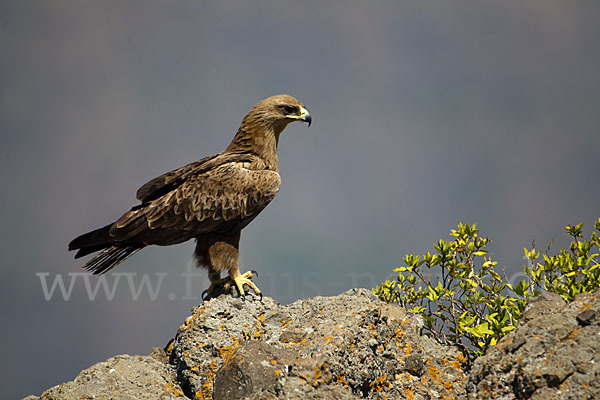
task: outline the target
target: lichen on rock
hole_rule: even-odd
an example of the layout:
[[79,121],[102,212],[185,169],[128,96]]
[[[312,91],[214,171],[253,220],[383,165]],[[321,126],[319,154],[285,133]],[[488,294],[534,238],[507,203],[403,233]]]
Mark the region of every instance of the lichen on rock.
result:
[[[464,395],[465,374],[462,368],[463,358],[457,349],[441,345],[421,334],[422,320],[397,306],[383,303],[367,289],[354,289],[334,297],[317,297],[282,306],[270,299],[242,302],[238,299],[224,296],[212,300],[193,310],[193,315],[180,327],[170,353],[170,360],[176,367],[179,381],[189,397],[198,399],[217,398],[226,395],[228,399],[257,398],[368,398],[376,399],[393,398],[438,398]],[[416,373],[416,366],[420,364],[421,368]]]
[[536,298],[528,304],[518,327],[484,355],[475,361],[468,383],[469,399],[487,399],[491,398],[514,399],[524,398],[533,399],[600,399],[600,292],[592,294],[581,294],[576,296],[573,302],[567,303],[555,293],[546,293]]
[[[156,349],[148,356],[116,356],[82,371],[74,381],[53,387],[42,394],[41,399],[89,399],[112,398],[143,399],[338,399],[521,399],[600,399],[600,293],[577,296],[572,303],[566,303],[556,295],[544,294],[528,305],[519,326],[475,362],[471,371],[466,371],[466,360],[456,348],[442,345],[421,333],[423,321],[399,306],[383,303],[367,289],[353,289],[336,296],[305,299],[283,306],[266,296],[262,301],[248,296],[245,302],[226,295],[208,301],[193,309],[165,350]],[[39,399],[31,395],[27,400]]]

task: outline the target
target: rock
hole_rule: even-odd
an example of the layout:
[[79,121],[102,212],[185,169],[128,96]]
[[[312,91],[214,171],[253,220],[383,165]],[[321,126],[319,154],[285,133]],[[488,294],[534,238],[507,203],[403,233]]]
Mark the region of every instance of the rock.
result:
[[[180,328],[170,350],[170,361],[177,369],[177,378],[188,397],[200,399],[219,398],[238,399],[315,398],[371,398],[375,399],[464,397],[466,376],[463,370],[464,359],[457,349],[441,345],[429,338],[421,335],[422,320],[397,306],[383,303],[367,289],[354,289],[335,297],[317,297],[282,306],[268,298],[243,303],[230,296],[221,296],[193,309],[193,313]],[[418,360],[409,356],[418,354]],[[412,372],[407,369],[407,359],[410,366]]]
[[585,326],[589,325],[593,322],[596,317],[598,313],[597,311],[589,309],[587,309],[576,316],[576,318],[578,322],[581,326]]
[[289,367],[294,361],[294,354],[284,349],[280,349],[261,341],[251,340],[244,343],[228,358],[215,375],[215,388],[213,397],[219,399],[241,399],[255,392],[266,392],[276,387],[278,377],[289,371]]
[[408,356],[405,362],[405,367],[408,372],[415,376],[420,377],[423,375],[425,363],[421,356],[417,354],[412,354]]
[[[53,387],[42,394],[43,399],[117,398],[132,399],[243,399],[247,400],[304,399],[468,399],[600,399],[600,291],[593,295],[580,295],[569,305],[552,293],[541,296],[528,305],[519,326],[475,362],[469,374],[466,370],[466,360],[456,348],[442,345],[422,334],[423,320],[400,307],[382,303],[367,289],[354,289],[337,296],[306,299],[283,306],[266,297],[261,301],[248,295],[245,302],[224,294],[194,308],[165,350],[156,349],[148,356],[117,356],[86,369],[73,381]],[[31,395],[27,400],[39,399]]]
[[[113,357],[103,362],[98,363],[80,373],[73,381],[62,384],[49,389],[42,394],[41,399],[47,400],[94,399],[154,399],[158,400],[177,399],[186,399],[182,390],[174,378],[174,371],[163,361],[157,359],[157,355],[161,355],[165,359],[163,350],[158,349],[148,356],[139,356],[121,355]],[[28,400],[38,399],[34,396],[28,396]]]
[[470,399],[517,399],[521,398],[542,399],[600,399],[600,328],[597,316],[600,306],[600,290],[593,294],[577,295],[573,302],[566,304],[557,294],[546,294],[538,297],[528,305],[519,326],[475,362],[469,377],[467,388]]

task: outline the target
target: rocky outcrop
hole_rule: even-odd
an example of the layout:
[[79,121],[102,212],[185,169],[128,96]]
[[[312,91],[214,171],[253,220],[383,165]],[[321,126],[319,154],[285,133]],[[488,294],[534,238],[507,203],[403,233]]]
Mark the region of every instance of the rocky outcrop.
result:
[[[164,351],[160,349],[154,349],[150,355],[144,356],[119,355],[102,362],[98,363],[83,371],[72,381],[53,387],[42,394],[41,399],[139,399],[155,400],[172,399],[187,399],[176,380],[174,372],[167,362]],[[35,396],[29,396],[24,400],[34,400],[39,398]]]
[[561,297],[553,293],[546,293],[536,298],[528,304],[518,327],[476,361],[470,374],[468,383],[469,399],[596,399],[600,398],[600,291],[593,294],[583,294],[576,296],[573,302],[566,304]]
[[237,298],[221,297],[194,309],[193,313],[179,329],[176,339],[170,349],[170,357],[177,370],[178,378],[186,395],[193,398],[224,398],[231,399],[254,398],[258,399],[281,398],[295,399],[318,398],[425,398],[463,395],[466,378],[461,365],[462,357],[456,349],[442,346],[421,334],[422,320],[399,307],[382,303],[368,290],[356,289],[335,297],[319,297],[299,301],[287,306],[281,306],[270,299],[243,303]]
[[465,360],[457,349],[442,345],[421,334],[422,320],[397,306],[382,303],[367,289],[354,289],[334,297],[317,297],[282,306],[268,297],[260,301],[250,296],[245,302],[230,296],[221,296],[196,307],[178,330],[175,338],[164,350],[155,350],[148,356],[117,356],[84,371],[73,381],[51,388],[42,395],[42,399],[118,398],[137,399],[361,399],[468,399],[573,398],[598,398],[600,394],[598,369],[600,332],[599,321],[600,302],[593,295],[579,296],[573,303],[565,304],[559,296],[545,295],[529,305],[520,326],[476,362],[471,372],[466,372]]
[[50,389],[41,396],[45,399],[79,399],[85,393],[88,398],[155,398],[168,399],[186,397],[196,399],[352,399],[365,398],[378,399],[409,398],[413,399],[465,397],[463,364],[464,359],[456,349],[444,346],[421,334],[422,320],[397,306],[382,303],[367,289],[354,289],[335,297],[318,297],[283,306],[268,298],[261,300],[249,298],[244,302],[231,296],[220,296],[194,308],[192,313],[178,329],[176,337],[167,347],[163,363],[158,355],[142,357],[119,356],[98,364],[81,373],[75,380]]

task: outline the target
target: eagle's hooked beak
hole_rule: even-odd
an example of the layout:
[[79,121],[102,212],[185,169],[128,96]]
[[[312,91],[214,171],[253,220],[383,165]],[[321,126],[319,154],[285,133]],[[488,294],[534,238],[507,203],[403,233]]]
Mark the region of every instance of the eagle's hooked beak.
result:
[[301,109],[301,113],[299,119],[305,122],[307,122],[309,128],[312,122],[312,118],[309,112],[303,106]]
[[288,118],[292,120],[296,120],[300,121],[307,122],[308,126],[310,126],[312,122],[312,118],[308,110],[303,107],[301,107],[300,111],[300,115],[292,114],[286,115],[286,118]]

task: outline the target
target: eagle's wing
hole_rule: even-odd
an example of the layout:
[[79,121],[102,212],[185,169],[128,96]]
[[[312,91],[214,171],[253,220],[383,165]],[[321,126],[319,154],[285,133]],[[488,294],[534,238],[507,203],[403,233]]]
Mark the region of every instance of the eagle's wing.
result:
[[164,245],[178,243],[199,235],[211,233],[230,233],[243,228],[275,197],[280,185],[280,177],[276,171],[261,168],[260,159],[250,155],[223,154],[212,158],[204,159],[154,179],[142,187],[137,193],[144,203],[132,209],[115,222],[110,229],[110,235],[115,241],[124,243],[133,242]]
[[169,172],[152,179],[139,188],[136,193],[136,198],[144,203],[154,200],[175,189],[186,181],[187,177],[191,175],[198,175],[208,171],[219,165],[229,162],[239,162],[250,161],[252,156],[244,154],[225,154],[221,153],[201,159]]
[[216,156],[211,156],[171,171],[152,179],[139,188],[136,193],[136,198],[143,203],[151,201],[175,189],[184,182],[184,177],[188,172],[198,168],[200,166]]

